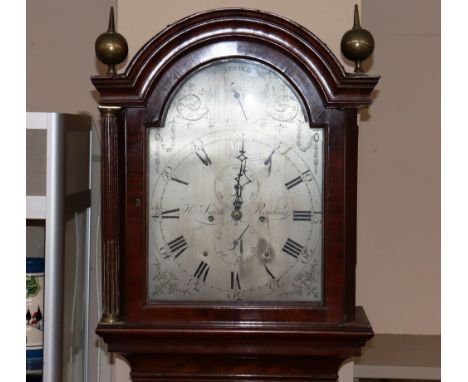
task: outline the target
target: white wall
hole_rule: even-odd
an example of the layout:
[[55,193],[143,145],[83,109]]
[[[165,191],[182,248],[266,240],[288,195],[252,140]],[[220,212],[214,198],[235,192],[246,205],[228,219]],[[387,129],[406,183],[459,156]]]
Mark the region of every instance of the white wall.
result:
[[[354,4],[361,4],[361,0],[296,0],[292,1],[282,0],[195,0],[191,1],[181,0],[173,0],[169,2],[160,0],[118,0],[119,14],[119,28],[121,33],[125,35],[129,44],[129,57],[133,57],[143,44],[169,24],[189,15],[200,11],[225,7],[244,7],[269,11],[297,22],[306,27],[330,47],[337,57],[340,57],[340,43],[343,33],[352,27],[353,22]],[[355,66],[349,65],[346,70],[350,70]]]
[[376,46],[371,65],[371,72],[381,74],[381,79],[368,115],[360,124],[358,202],[358,230],[357,303],[364,306],[376,333],[425,334],[440,334],[440,138],[440,2],[436,0],[363,0],[363,25],[373,32],[376,42]]

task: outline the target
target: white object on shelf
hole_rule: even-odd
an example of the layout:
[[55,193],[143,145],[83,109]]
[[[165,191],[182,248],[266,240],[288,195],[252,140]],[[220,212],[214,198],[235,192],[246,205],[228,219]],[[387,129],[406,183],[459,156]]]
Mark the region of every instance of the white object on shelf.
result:
[[46,219],[46,208],[47,200],[45,196],[26,196],[26,219]]
[[28,130],[39,129],[43,130],[47,130],[49,124],[49,120],[54,114],[56,115],[59,113],[55,113],[33,112],[28,112],[26,116],[26,127]]

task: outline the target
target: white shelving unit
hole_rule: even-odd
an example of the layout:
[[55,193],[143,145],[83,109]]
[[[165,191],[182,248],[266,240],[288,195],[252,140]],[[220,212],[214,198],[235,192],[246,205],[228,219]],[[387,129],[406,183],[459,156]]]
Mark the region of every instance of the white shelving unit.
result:
[[45,282],[44,289],[44,349],[43,382],[87,381],[88,341],[89,282],[91,181],[91,134],[92,120],[89,116],[54,113],[27,113],[27,168],[26,225],[28,231],[28,222],[40,220],[44,231]]

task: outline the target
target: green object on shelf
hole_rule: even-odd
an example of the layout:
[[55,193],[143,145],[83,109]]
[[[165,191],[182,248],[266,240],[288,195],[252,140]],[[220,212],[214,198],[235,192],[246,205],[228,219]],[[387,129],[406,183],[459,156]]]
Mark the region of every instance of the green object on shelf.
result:
[[37,295],[40,289],[40,286],[38,281],[36,277],[27,275],[26,278],[26,297],[33,297]]

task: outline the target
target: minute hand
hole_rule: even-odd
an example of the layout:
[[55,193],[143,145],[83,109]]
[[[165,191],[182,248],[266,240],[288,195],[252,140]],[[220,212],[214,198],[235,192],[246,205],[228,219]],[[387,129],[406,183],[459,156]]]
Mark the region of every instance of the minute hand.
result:
[[[239,210],[242,206],[243,202],[242,197],[242,192],[245,185],[253,181],[246,175],[246,162],[248,158],[244,149],[244,142],[242,142],[242,147],[237,158],[241,162],[239,171],[235,180],[236,182],[234,186],[235,192],[234,209]],[[241,185],[241,177],[245,177],[247,181]]]
[[241,163],[240,169],[235,180],[236,180],[236,184],[234,185],[235,191],[235,199],[233,204],[234,208],[234,209],[239,210],[242,206],[243,203],[242,196],[243,185],[239,184],[243,173],[243,164]]

